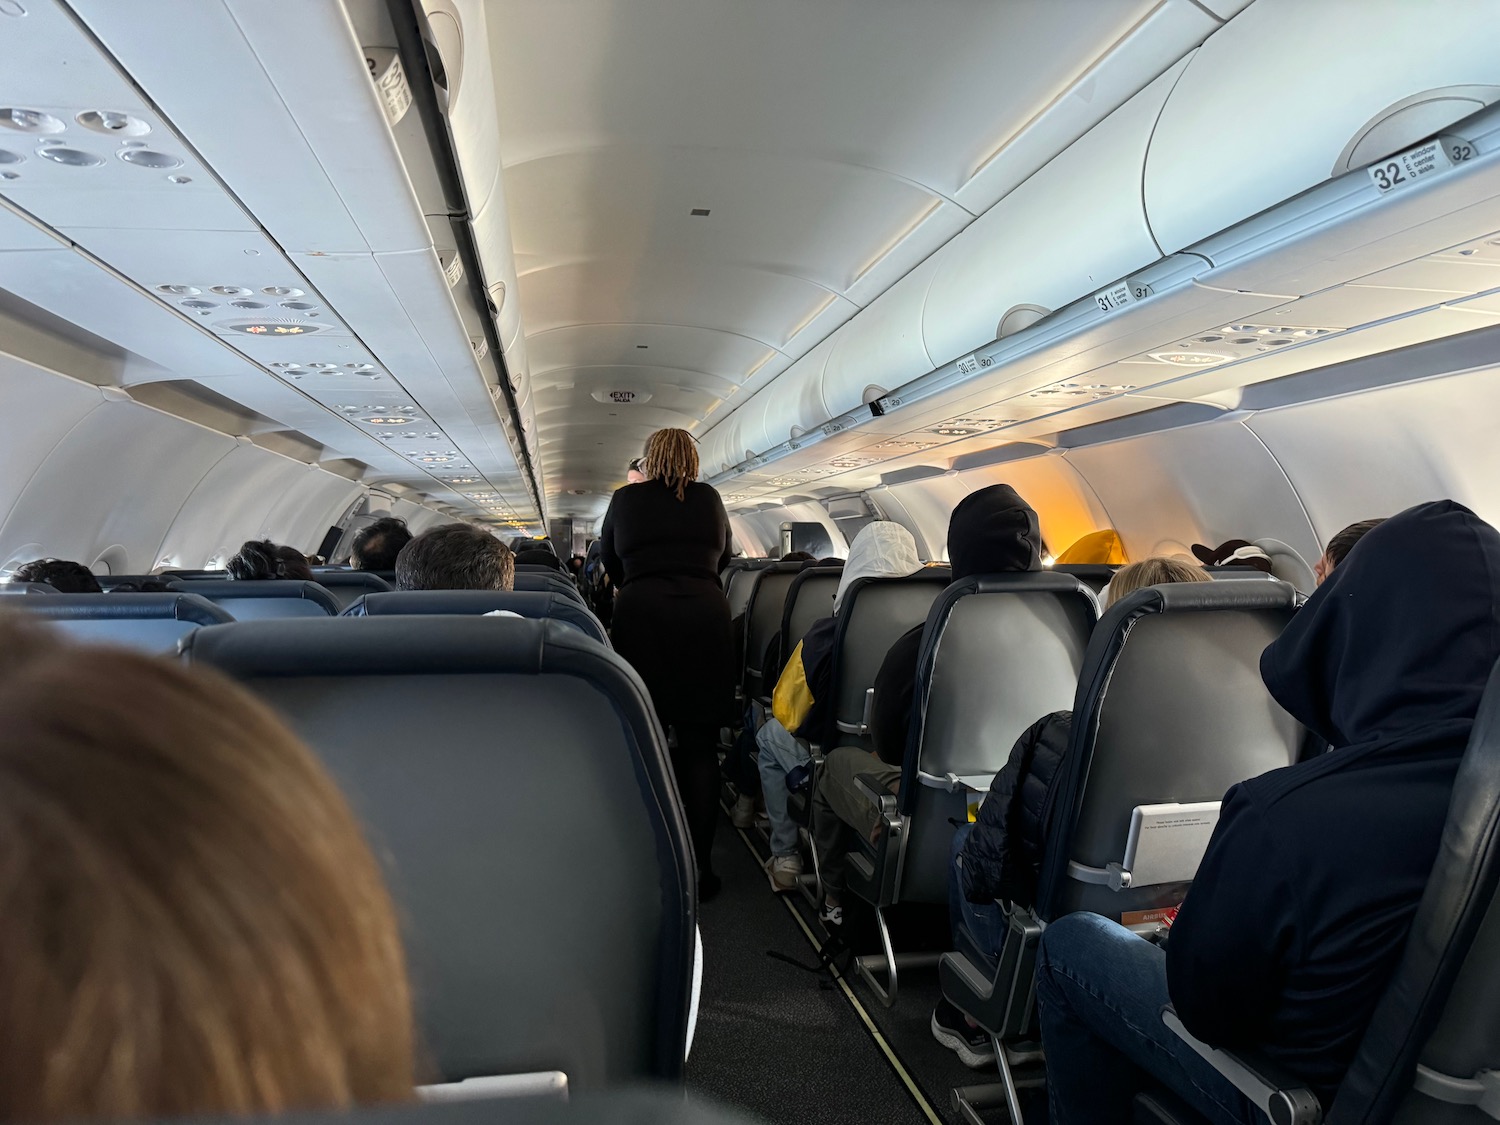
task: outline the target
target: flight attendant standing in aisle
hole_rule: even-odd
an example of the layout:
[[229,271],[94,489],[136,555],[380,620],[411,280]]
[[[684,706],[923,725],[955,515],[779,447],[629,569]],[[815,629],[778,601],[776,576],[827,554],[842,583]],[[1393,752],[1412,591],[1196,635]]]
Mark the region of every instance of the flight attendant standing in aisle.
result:
[[602,524],[600,542],[605,569],[619,591],[614,607],[612,637],[615,648],[642,676],[663,725],[676,733],[672,762],[689,823],[698,868],[700,901],[711,898],[720,886],[711,866],[711,849],[717,820],[719,780],[716,753],[718,730],[732,710],[734,675],[730,611],[717,576],[730,559],[730,532],[727,513],[715,488],[697,481],[699,463],[695,441],[685,429],[660,429],[649,438],[640,467],[648,479],[616,490]]

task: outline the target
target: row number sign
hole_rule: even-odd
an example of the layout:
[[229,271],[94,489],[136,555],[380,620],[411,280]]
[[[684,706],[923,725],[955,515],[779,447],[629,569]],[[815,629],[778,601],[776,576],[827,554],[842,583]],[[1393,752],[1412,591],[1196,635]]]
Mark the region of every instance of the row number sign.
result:
[[1444,137],[1426,143],[1382,161],[1368,169],[1368,173],[1377,190],[1383,194],[1402,188],[1424,177],[1450,169],[1455,165],[1473,159],[1476,154],[1474,147],[1470,142],[1454,137]]
[[1112,313],[1132,303],[1134,299],[1130,283],[1123,281],[1108,289],[1102,290],[1096,293],[1094,299],[1099,310],[1104,313]]
[[994,366],[996,360],[991,356],[972,353],[956,361],[956,367],[958,374],[966,376],[971,375]]

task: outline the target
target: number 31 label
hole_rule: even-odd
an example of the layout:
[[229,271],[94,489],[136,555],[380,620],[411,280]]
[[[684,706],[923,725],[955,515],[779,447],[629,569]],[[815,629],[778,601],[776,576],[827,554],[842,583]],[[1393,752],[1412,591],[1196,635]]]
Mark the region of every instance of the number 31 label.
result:
[[1372,182],[1382,194],[1404,187],[1421,178],[1450,169],[1456,164],[1472,159],[1475,154],[1472,144],[1457,138],[1441,138],[1427,143],[1379,162],[1367,169]]

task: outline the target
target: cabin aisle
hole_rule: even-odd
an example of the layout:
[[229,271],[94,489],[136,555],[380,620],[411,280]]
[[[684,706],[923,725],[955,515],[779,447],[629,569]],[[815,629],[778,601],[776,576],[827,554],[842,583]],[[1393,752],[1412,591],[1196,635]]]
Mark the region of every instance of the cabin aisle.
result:
[[771,894],[765,876],[740,835],[722,820],[715,847],[715,865],[725,884],[718,898],[699,909],[705,960],[701,1010],[687,1073],[687,1086],[775,1123],[831,1125],[927,1121],[868,1034],[840,990],[819,988],[815,976],[766,956],[774,948],[810,964],[816,957],[790,913]]

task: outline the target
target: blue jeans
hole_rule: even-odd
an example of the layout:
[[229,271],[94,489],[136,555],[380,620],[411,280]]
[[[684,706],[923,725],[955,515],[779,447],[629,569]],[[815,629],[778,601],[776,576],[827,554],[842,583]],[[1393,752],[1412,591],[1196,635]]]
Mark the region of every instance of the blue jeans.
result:
[[1100,915],[1080,911],[1057,920],[1043,932],[1036,964],[1036,994],[1046,1059],[1050,1118],[1053,1125],[1129,1125],[1134,1097],[1152,1076],[1219,1125],[1265,1125],[1267,1119],[1231,1084],[1166,1027],[1159,1014],[1168,1001],[1164,950]]
[[808,751],[773,717],[768,717],[756,735],[757,762],[770,830],[770,845],[773,856],[797,855],[799,835],[798,828],[788,809],[787,774],[793,769],[810,761]]
[[969,902],[964,895],[960,878],[959,855],[973,828],[973,824],[963,824],[955,832],[952,839],[948,877],[950,920],[953,948],[958,950],[960,927],[966,929],[979,949],[992,957],[998,957],[1007,931],[1007,925],[1000,907],[993,902],[978,904]]

